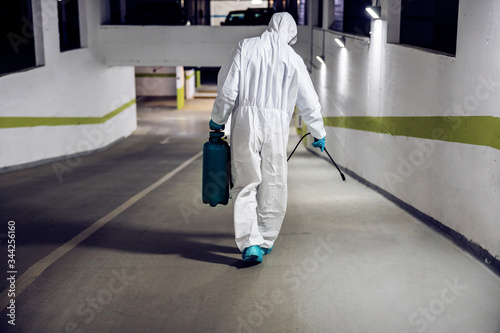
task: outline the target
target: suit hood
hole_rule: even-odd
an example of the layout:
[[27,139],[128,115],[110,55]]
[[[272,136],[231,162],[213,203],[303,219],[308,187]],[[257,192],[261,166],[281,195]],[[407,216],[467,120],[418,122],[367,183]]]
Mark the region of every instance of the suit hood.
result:
[[280,12],[274,14],[271,19],[269,25],[267,29],[268,32],[277,32],[289,45],[293,45],[297,40],[297,26],[294,19],[289,13],[285,12]]

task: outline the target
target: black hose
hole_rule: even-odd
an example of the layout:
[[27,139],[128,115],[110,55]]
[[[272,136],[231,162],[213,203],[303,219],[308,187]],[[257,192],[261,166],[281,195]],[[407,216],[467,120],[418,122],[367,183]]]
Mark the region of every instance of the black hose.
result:
[[[335,162],[331,156],[328,152],[326,148],[324,149],[330,159],[339,172],[343,181],[347,180],[346,179],[345,176]],[[292,152],[287,159],[287,163],[305,137],[311,134],[312,133],[308,133],[301,137],[301,138],[295,147]]]
[[288,163],[289,160],[292,156],[300,144],[303,139],[308,135],[310,135],[310,133],[308,133],[303,136],[301,138],[295,147],[292,152],[289,156],[287,160]]

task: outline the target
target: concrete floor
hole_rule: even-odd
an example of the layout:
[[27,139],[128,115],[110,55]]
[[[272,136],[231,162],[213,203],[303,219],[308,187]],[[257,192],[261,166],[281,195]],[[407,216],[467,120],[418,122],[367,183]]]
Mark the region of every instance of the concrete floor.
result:
[[[201,159],[198,155],[208,135],[209,112],[213,99],[198,99],[187,103],[184,111],[175,110],[172,101],[149,99],[139,103],[139,127],[135,134],[104,151],[60,162],[71,166],[71,170],[58,179],[51,164],[0,175],[3,235],[1,270],[6,273],[6,222],[12,219],[16,224],[16,329],[7,323],[7,308],[0,313],[0,332],[322,332],[359,333],[461,332],[490,333],[500,332],[500,279],[479,262],[378,194],[350,178],[343,184],[333,165],[300,147],[289,163],[289,205],[282,232],[272,253],[258,266],[243,266],[233,240],[232,205],[212,207],[201,204]],[[291,135],[289,149],[293,148],[299,137]],[[4,291],[0,300],[5,307],[9,299]],[[5,290],[8,282],[2,277],[0,287]],[[191,163],[183,163],[196,156]]]

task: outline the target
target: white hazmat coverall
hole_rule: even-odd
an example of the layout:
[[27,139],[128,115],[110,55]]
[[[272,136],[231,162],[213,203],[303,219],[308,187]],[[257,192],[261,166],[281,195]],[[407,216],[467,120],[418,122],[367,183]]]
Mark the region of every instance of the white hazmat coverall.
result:
[[297,27],[291,15],[287,13],[276,13],[272,17],[268,28],[261,36],[240,41],[220,70],[218,77],[218,91],[211,115],[213,121],[221,125],[226,123],[232,113],[231,130],[231,161],[233,186],[231,196],[234,203],[234,224],[236,244],[241,251],[253,245],[270,249],[278,236],[285,214],[287,203],[287,157],[286,150],[291,119],[296,105],[311,134],[316,138],[320,139],[326,136],[319,101],[303,59],[288,45],[296,40]]

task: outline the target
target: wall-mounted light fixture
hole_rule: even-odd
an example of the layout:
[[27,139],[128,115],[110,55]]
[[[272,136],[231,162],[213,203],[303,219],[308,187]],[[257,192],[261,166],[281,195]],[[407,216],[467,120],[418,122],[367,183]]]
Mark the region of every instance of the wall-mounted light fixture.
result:
[[343,37],[339,37],[335,38],[335,42],[340,46],[338,47],[345,48],[346,42],[345,37],[341,36]]
[[364,9],[368,12],[368,14],[374,19],[380,19],[381,15],[381,6],[369,6]]
[[320,55],[316,56],[316,58],[320,63],[324,65],[325,63],[325,57],[323,55],[319,56]]

